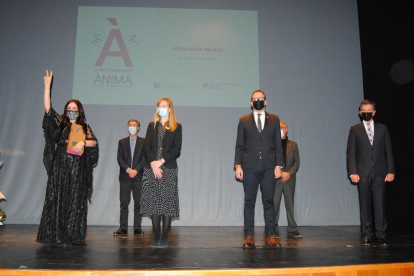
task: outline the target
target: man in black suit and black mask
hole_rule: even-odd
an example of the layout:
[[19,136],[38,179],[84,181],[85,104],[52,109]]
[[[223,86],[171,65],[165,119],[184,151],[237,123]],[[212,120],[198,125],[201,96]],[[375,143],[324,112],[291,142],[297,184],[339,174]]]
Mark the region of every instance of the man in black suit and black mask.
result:
[[370,246],[374,231],[372,223],[374,218],[377,239],[381,245],[387,245],[386,232],[387,224],[385,214],[385,194],[386,182],[390,182],[394,180],[394,162],[390,137],[387,127],[382,124],[374,123],[373,118],[376,112],[374,102],[369,100],[365,100],[360,103],[359,114],[363,121],[359,124],[352,126],[349,133],[347,149],[347,164],[349,177],[353,183],[357,184],[359,194],[360,212],[363,235],[362,243]]
[[140,205],[142,182],[144,160],[143,147],[145,139],[137,136],[141,125],[137,119],[129,119],[127,126],[129,136],[120,140],[118,146],[117,160],[120,167],[119,179],[120,185],[120,228],[113,235],[127,235],[128,223],[128,215],[129,211],[128,208],[131,198],[131,191],[134,199],[134,235],[143,235],[144,233],[141,229],[141,225],[142,217],[140,213]]
[[275,187],[277,178],[281,177],[281,168],[283,164],[283,152],[280,131],[280,121],[278,116],[265,111],[266,103],[266,96],[262,90],[255,90],[251,97],[251,105],[253,112],[243,116],[240,119],[237,132],[237,138],[235,150],[235,175],[238,180],[243,181],[245,197],[244,202],[244,221],[245,241],[242,248],[255,248],[254,235],[254,220],[256,199],[259,185],[262,193],[262,200],[265,218],[266,244],[269,247],[279,248],[281,247],[274,235],[274,225],[275,221],[274,200]]

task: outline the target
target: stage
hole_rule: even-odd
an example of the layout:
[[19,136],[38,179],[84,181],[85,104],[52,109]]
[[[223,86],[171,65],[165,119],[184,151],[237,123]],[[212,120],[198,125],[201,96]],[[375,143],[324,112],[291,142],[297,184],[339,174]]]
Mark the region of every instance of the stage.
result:
[[[256,249],[242,249],[243,237],[243,227],[172,227],[170,238],[170,248],[150,248],[152,235],[150,227],[144,227],[145,236],[135,236],[131,234],[125,237],[111,235],[118,227],[98,226],[88,226],[86,247],[52,248],[35,242],[38,225],[6,225],[0,226],[0,275],[108,275],[112,274],[145,275],[295,275],[303,274],[314,275],[321,273],[329,273],[326,275],[414,275],[414,235],[411,230],[389,232],[389,246],[379,245],[375,239],[371,246],[362,246],[359,226],[313,227],[299,227],[305,238],[294,239],[287,238],[286,227],[281,227],[280,237],[281,249],[271,249],[264,246],[264,227],[256,227]],[[133,233],[131,228],[128,233]]]

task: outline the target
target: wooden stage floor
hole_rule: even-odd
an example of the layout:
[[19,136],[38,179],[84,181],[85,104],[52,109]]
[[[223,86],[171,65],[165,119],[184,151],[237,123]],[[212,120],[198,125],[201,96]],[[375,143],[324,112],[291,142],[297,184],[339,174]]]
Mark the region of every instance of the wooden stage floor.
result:
[[[389,245],[383,246],[374,241],[371,246],[362,246],[359,226],[313,227],[299,227],[305,238],[295,239],[287,238],[286,227],[281,227],[281,249],[269,249],[264,246],[264,227],[256,227],[256,249],[242,249],[243,237],[243,227],[172,227],[170,238],[170,247],[165,249],[149,248],[152,238],[151,227],[144,227],[145,236],[134,236],[129,228],[129,235],[125,237],[112,236],[117,227],[99,226],[88,226],[87,247],[52,248],[35,242],[38,225],[0,225],[0,275],[30,275],[22,272],[37,271],[60,271],[61,275],[73,275],[68,271],[89,272],[81,275],[105,275],[116,274],[116,271],[141,271],[146,273],[138,275],[149,275],[148,272],[165,272],[169,275],[194,275],[199,271],[217,271],[211,275],[220,275],[226,271],[232,271],[225,275],[250,275],[240,273],[244,271],[251,271],[251,275],[275,275],[275,271],[285,271],[289,276],[288,270],[274,270],[278,269],[294,269],[304,272],[301,268],[306,268],[310,271],[328,271],[330,267],[377,265],[390,269],[398,264],[410,275],[414,274],[414,234],[411,229],[389,232]],[[104,271],[110,271],[110,274],[105,274]],[[178,270],[178,274],[171,272]]]

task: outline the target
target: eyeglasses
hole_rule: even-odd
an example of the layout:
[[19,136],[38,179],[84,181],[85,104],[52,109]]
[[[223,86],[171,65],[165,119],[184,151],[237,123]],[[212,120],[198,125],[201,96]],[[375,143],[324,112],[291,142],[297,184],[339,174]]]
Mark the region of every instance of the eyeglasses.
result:
[[262,98],[252,98],[251,100],[255,102],[256,101],[263,101],[266,99]]

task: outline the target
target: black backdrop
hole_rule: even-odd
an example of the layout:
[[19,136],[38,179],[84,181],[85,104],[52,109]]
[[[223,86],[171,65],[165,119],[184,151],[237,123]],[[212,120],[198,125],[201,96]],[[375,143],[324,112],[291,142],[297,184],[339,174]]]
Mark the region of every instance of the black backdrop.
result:
[[396,169],[396,176],[394,182],[387,187],[387,217],[390,228],[402,228],[409,227],[414,228],[414,171],[412,159],[414,155],[414,127],[412,111],[412,103],[409,99],[414,95],[414,74],[413,63],[414,41],[414,10],[411,5],[413,1],[387,1],[379,4],[383,1],[367,1],[359,0],[358,5],[364,92],[364,97],[373,100],[377,103],[377,112],[375,120],[388,126],[392,140]]

